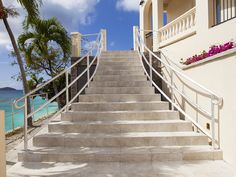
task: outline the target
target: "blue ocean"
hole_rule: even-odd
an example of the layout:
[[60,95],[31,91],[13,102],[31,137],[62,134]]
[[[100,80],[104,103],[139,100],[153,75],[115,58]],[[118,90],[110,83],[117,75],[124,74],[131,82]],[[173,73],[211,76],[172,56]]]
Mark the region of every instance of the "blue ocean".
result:
[[[21,127],[24,125],[24,111],[15,109],[12,105],[13,100],[19,98],[23,95],[23,91],[19,90],[3,91],[1,89],[0,94],[0,110],[4,110],[5,112],[5,130],[6,132],[10,132],[16,128]],[[34,120],[37,120],[43,117],[51,114],[57,111],[58,110],[58,106],[57,103],[54,102],[50,104],[49,103],[48,108],[46,107],[42,110],[35,114],[33,117]],[[39,96],[31,100],[31,106],[32,108],[34,104],[34,108],[32,109],[36,109],[38,108],[47,101],[46,99]],[[21,105],[21,104],[22,103],[18,104]]]

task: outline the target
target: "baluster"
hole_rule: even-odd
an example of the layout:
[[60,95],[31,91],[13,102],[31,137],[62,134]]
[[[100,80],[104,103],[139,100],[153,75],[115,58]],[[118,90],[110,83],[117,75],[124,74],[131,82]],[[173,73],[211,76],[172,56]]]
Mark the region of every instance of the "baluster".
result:
[[161,41],[164,41],[165,39],[165,31],[162,31],[161,34]]
[[182,31],[182,21],[180,21],[179,24],[179,33],[183,32]]
[[186,29],[187,31],[190,27],[190,20],[189,16],[187,16],[186,21],[187,21],[186,24]]
[[176,34],[176,27],[174,23],[173,28],[173,36],[177,35]]
[[175,29],[173,24],[171,27],[171,37],[173,37],[175,32]]
[[185,31],[185,22],[183,18],[182,23],[182,32]]
[[190,28],[194,26],[193,21],[193,14],[191,14],[190,19]]
[[173,26],[171,26],[170,29],[170,39],[173,35]]
[[188,30],[187,29],[187,19],[184,19],[184,31]]
[[196,14],[194,12],[193,17],[193,21],[195,27],[196,24]]
[[178,24],[180,23],[176,23],[175,29],[176,31],[176,35],[179,34],[178,29]]
[[170,34],[169,28],[166,29],[167,33],[166,40],[169,38]]
[[171,26],[171,37],[175,36],[174,35],[174,26]]
[[168,28],[168,35],[167,39],[169,39],[171,35],[171,28]]

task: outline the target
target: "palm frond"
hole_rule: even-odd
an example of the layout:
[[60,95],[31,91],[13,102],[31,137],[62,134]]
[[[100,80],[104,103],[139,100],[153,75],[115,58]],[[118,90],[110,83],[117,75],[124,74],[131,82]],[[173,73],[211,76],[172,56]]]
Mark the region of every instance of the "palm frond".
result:
[[32,20],[39,17],[39,9],[42,4],[42,0],[17,0],[26,11],[27,11],[28,15],[26,19],[26,23],[25,23],[27,27],[31,22]]

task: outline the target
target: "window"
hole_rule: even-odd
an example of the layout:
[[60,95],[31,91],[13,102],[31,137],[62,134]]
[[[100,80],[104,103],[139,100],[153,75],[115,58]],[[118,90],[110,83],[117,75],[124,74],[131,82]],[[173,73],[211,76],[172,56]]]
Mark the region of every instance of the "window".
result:
[[236,0],[214,0],[214,21],[215,25],[222,23],[236,17]]
[[168,15],[167,11],[164,11],[163,14],[163,26],[165,26],[168,22]]

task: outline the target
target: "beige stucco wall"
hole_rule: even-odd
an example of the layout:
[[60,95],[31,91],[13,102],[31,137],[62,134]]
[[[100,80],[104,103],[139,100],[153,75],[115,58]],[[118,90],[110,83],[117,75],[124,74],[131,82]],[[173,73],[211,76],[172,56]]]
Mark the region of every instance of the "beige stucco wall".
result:
[[[236,103],[235,105],[236,96],[235,92],[236,88],[236,53],[230,55],[198,66],[187,70],[183,70],[184,73],[194,80],[223,97],[223,106],[217,111],[215,113],[219,118],[216,123],[216,136],[218,141],[219,141],[224,154],[224,160],[233,166],[236,174],[236,127]],[[236,19],[233,19],[217,26],[211,28],[212,22],[212,0],[196,0],[196,34],[192,36],[162,48],[162,50],[170,59],[178,64],[181,58],[187,58],[200,53],[204,50],[208,50],[209,47],[216,44],[222,44],[231,40],[236,41]],[[191,89],[184,85],[184,92],[190,97],[192,101],[196,101],[208,111],[211,112],[210,99],[205,96],[201,96],[201,94],[197,92],[201,92],[202,90],[190,84],[190,85]],[[177,101],[185,108],[186,112],[194,118],[198,118],[200,124],[204,127],[206,127],[206,123],[211,123],[210,119],[203,115],[198,113],[185,101],[176,93]],[[188,4],[182,3],[186,0],[169,0],[169,12],[173,11],[171,16],[176,16],[189,8]],[[183,81],[187,86],[190,83],[185,80],[181,81],[176,77],[174,77],[174,81],[178,88],[183,88]],[[173,64],[172,65],[180,70],[182,70]],[[154,44],[158,42],[155,38]],[[142,30],[142,25],[140,22],[140,27]],[[196,89],[197,93],[192,89]],[[154,14],[158,14],[156,11]]]
[[4,121],[4,112],[2,111],[0,111],[0,177],[5,177],[6,175],[6,164],[5,149],[5,136]]
[[170,22],[186,12],[195,6],[195,0],[169,0],[167,5],[164,7],[166,7],[165,10],[167,11],[168,15],[168,22]]
[[[225,160],[234,167],[236,173],[236,127],[235,129],[236,121],[236,103],[235,105],[236,96],[235,92],[236,88],[236,84],[235,80],[236,76],[236,53],[216,60],[193,68],[188,69],[183,72],[199,83],[205,86],[216,93],[223,98],[223,105],[219,112],[219,129],[216,127],[219,132],[219,137],[221,148],[224,154],[224,160]],[[175,62],[178,63],[181,58],[186,58],[199,53],[204,50],[208,50],[209,46],[216,44],[222,44],[233,39],[236,40],[236,35],[235,31],[236,27],[236,19],[234,19],[212,28],[207,28],[204,33],[197,32],[197,34],[193,36],[175,43],[163,48],[164,53]],[[199,103],[203,106],[210,111],[209,102],[210,101],[203,98],[199,98]],[[205,117],[199,114],[199,121],[205,128],[208,121],[210,124],[210,120]],[[196,117],[196,112],[185,102],[185,108],[188,113],[194,117]],[[185,88],[185,90],[192,99],[192,100],[196,100],[196,94],[193,93]],[[175,82],[181,89],[182,85],[179,82],[177,78],[175,78]],[[182,102],[181,98],[179,101]]]

